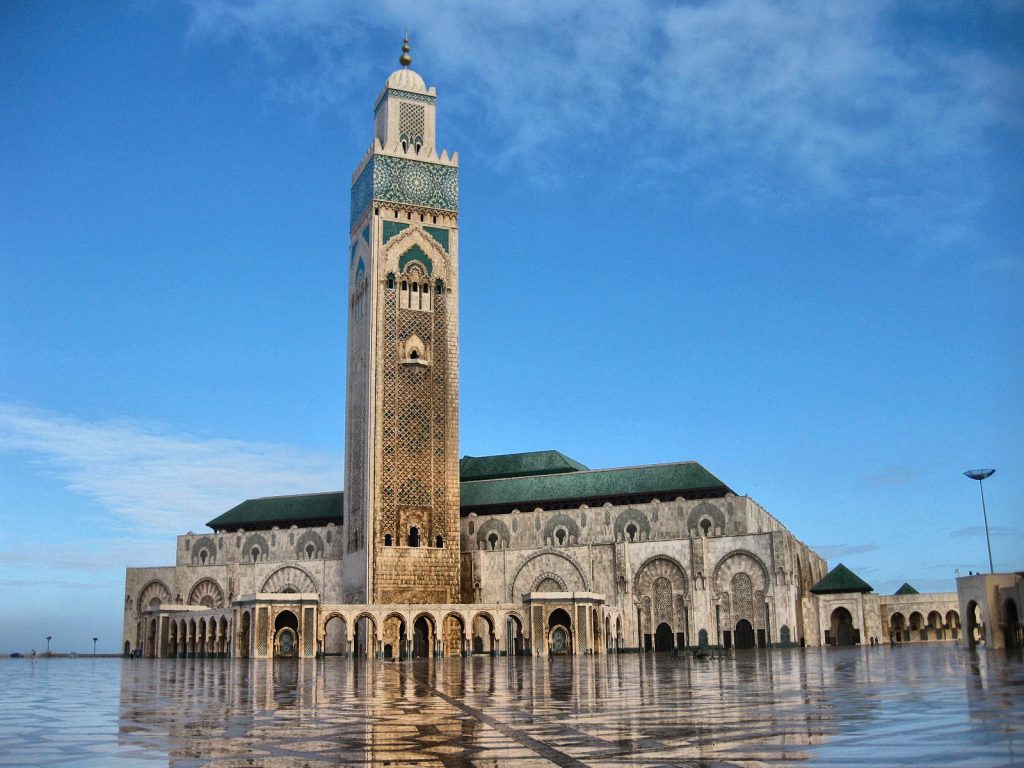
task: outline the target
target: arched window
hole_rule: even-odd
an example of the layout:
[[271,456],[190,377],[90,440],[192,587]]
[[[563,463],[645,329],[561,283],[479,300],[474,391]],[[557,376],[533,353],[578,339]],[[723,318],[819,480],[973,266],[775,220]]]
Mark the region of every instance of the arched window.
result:
[[207,550],[203,549],[200,552],[199,558],[202,564],[205,564],[207,560],[208,556]]
[[252,560],[254,563],[258,561],[260,556],[260,551],[259,547],[253,547],[250,553]]
[[488,541],[491,550],[497,549],[498,537],[497,533],[493,532],[488,536]]
[[384,545],[388,547],[393,546],[393,539],[392,534],[385,534],[384,539]]
[[420,547],[420,536],[419,527],[413,526],[409,528],[408,541],[408,547]]
[[712,524],[710,520],[705,518],[700,521],[700,526],[703,531],[705,536],[710,536]]
[[626,533],[629,541],[631,542],[636,541],[637,529],[636,524],[630,523],[626,528]]
[[315,546],[311,543],[306,545],[305,551],[308,559],[313,559],[315,552]]
[[395,288],[395,277],[393,273],[389,273],[387,276],[387,282],[386,284],[388,289],[390,290]]
[[557,541],[560,546],[564,545],[567,537],[567,532],[565,528],[558,528],[555,532],[555,537]]
[[439,535],[436,537],[435,544],[436,548],[443,548],[444,546],[444,541],[443,536]]

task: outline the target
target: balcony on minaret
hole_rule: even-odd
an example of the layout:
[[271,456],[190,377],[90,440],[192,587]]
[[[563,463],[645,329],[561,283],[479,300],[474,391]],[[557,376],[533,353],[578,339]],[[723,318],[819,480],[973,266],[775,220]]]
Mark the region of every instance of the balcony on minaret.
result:
[[423,366],[425,367],[429,366],[428,351],[426,346],[422,340],[417,335],[413,334],[404,342],[401,361],[402,365]]

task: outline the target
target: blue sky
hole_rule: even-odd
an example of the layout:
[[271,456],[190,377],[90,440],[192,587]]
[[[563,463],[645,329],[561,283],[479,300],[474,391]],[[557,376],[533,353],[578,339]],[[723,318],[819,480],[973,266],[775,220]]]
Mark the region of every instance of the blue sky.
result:
[[472,455],[555,448],[594,468],[697,459],[738,492],[749,494],[831,561],[843,562],[884,593],[908,580],[920,589],[952,589],[954,572],[987,567],[978,488],[959,473],[979,465],[998,468],[985,487],[997,569],[1024,568],[1024,376],[1024,131],[1024,6],[1020,3],[619,2],[511,3],[157,2],[141,3],[6,3],[0,13],[0,268],[0,652],[44,647],[49,633],[57,650],[118,647],[124,566],[172,563],[173,538],[251,496],[339,489],[342,484],[347,216],[350,175],[372,137],[372,105],[410,29],[415,69],[438,88],[438,141],[461,158],[461,453]]

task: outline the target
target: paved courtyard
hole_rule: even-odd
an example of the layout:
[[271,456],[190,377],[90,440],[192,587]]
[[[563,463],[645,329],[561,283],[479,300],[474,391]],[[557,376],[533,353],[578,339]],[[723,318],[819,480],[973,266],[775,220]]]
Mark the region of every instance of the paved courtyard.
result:
[[0,765],[124,766],[129,765],[217,766],[441,765],[606,766],[960,765],[983,766],[1024,765],[1024,667],[1019,656],[969,652],[948,644],[745,653],[705,660],[658,655],[449,660],[397,663],[335,660],[297,662],[78,659],[0,660]]

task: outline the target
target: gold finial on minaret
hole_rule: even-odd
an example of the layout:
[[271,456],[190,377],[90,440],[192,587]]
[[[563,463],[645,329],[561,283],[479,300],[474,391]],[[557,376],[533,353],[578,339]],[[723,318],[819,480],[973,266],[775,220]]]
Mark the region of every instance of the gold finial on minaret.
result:
[[402,49],[402,54],[399,60],[403,68],[407,68],[412,62],[412,58],[410,55],[410,49],[408,36],[406,32],[403,42]]

